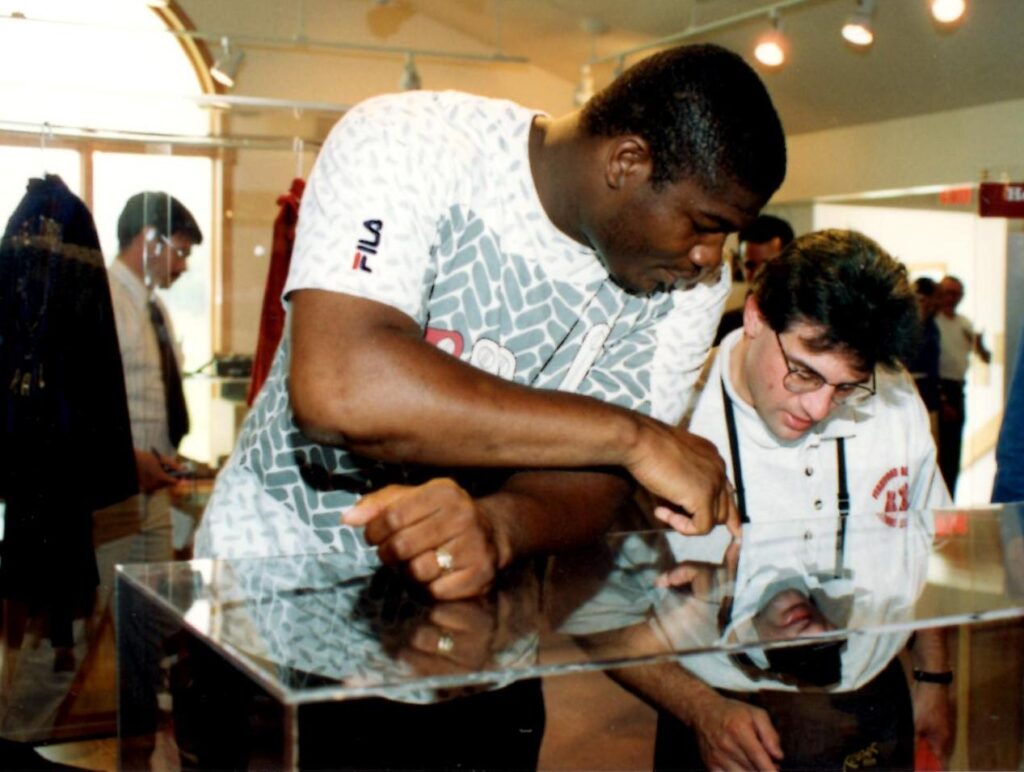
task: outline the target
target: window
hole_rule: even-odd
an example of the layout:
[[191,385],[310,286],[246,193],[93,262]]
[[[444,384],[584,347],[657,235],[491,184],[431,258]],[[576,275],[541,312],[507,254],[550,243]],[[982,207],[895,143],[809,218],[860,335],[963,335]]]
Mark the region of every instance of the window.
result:
[[[28,178],[55,173],[90,207],[108,264],[117,254],[116,220],[127,197],[141,190],[165,190],[181,200],[196,217],[204,234],[204,243],[192,251],[188,272],[162,297],[169,309],[184,352],[186,371],[194,370],[211,359],[211,244],[215,242],[212,185],[215,159],[193,149],[178,151],[175,136],[207,136],[212,122],[208,111],[187,98],[204,93],[195,60],[180,37],[167,32],[173,21],[166,9],[156,10],[140,0],[105,0],[101,3],[84,3],[79,0],[0,0],[0,93],[5,108],[0,123],[0,215],[5,223],[23,195]],[[210,435],[211,389],[186,382],[193,430],[180,447],[183,453],[207,462],[214,458]],[[153,142],[134,141],[131,131]]]

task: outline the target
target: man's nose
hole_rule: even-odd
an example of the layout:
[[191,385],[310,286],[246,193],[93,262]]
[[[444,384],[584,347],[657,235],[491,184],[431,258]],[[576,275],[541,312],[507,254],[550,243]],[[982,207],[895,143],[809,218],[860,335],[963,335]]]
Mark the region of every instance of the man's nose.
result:
[[819,422],[825,419],[835,406],[833,399],[835,387],[825,384],[821,388],[803,395],[802,403],[810,418],[815,422]]
[[717,233],[702,236],[690,252],[690,258],[695,264],[704,269],[713,269],[718,267],[722,262],[725,234]]

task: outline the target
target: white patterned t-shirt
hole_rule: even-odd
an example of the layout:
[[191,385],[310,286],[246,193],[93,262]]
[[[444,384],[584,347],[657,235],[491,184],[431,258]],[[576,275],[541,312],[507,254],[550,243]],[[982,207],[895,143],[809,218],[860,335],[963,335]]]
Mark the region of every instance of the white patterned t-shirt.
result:
[[[294,290],[313,288],[349,294],[387,304],[409,315],[422,327],[425,340],[467,363],[498,376],[528,386],[584,394],[676,423],[706,356],[730,283],[724,274],[696,287],[648,296],[631,295],[613,282],[595,252],[559,231],[548,218],[539,199],[529,164],[528,143],[534,112],[510,102],[451,92],[412,92],[373,98],[352,109],[331,132],[316,162],[303,197],[285,297]],[[197,538],[197,556],[244,556],[366,550],[360,534],[338,520],[366,489],[405,479],[396,468],[307,440],[294,424],[286,389],[290,345],[287,331],[267,380],[247,419],[230,462],[221,474]]]

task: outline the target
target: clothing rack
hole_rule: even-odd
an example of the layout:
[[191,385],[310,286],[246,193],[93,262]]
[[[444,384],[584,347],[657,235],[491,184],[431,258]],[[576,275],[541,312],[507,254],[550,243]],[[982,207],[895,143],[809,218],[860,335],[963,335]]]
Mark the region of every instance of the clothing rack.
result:
[[300,152],[306,148],[319,148],[322,143],[321,139],[286,136],[247,136],[225,137],[160,133],[59,125],[48,123],[42,125],[24,122],[0,120],[0,134],[39,138],[43,146],[57,138],[102,140],[152,145],[173,145],[200,148],[229,149],[275,150]]

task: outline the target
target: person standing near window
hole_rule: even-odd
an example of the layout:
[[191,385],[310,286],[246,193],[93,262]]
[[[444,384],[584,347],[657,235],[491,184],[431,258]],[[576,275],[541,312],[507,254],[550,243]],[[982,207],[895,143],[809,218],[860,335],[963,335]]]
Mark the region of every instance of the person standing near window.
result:
[[981,334],[976,332],[968,318],[955,312],[964,295],[964,285],[958,278],[948,275],[939,282],[939,312],[934,317],[940,333],[940,350],[939,369],[941,406],[939,416],[939,458],[940,468],[952,496],[955,496],[961,460],[961,450],[966,404],[965,397],[966,375],[972,351],[988,364],[992,355],[985,345]]
[[145,191],[128,198],[117,223],[119,251],[108,272],[123,364],[140,492],[123,506],[124,530],[144,535],[132,552],[132,559],[165,560],[172,558],[170,533],[171,513],[169,489],[179,481],[175,475],[185,468],[175,460],[179,443],[190,427],[181,378],[181,355],[177,347],[169,314],[155,291],[170,288],[187,269],[187,260],[194,245],[202,243],[203,235],[192,213],[179,201],[165,192]]

